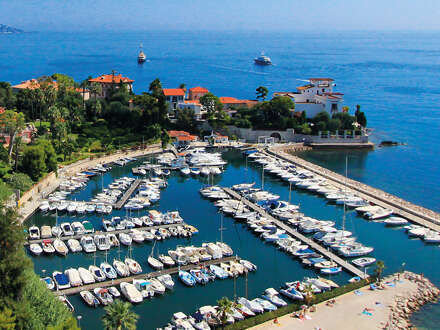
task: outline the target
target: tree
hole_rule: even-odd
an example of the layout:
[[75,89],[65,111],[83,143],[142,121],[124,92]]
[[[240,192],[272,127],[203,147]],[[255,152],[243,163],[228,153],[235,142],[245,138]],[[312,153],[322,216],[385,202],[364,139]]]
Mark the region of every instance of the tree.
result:
[[347,130],[348,128],[349,130],[353,129],[353,123],[355,122],[356,118],[348,113],[344,112],[339,112],[341,113],[337,113],[332,116],[333,119],[339,119],[341,122],[341,129]]
[[224,297],[217,301],[218,309],[218,311],[217,316],[222,325],[223,330],[227,322],[228,315],[232,313],[233,304],[234,303],[227,298],[228,297]]
[[171,139],[169,135],[166,130],[163,130],[161,136],[161,143],[162,149],[165,149],[167,146],[171,141]]
[[5,307],[0,313],[0,329],[5,330],[14,330],[15,328],[15,323],[16,317],[11,309]]
[[176,127],[178,130],[182,130],[191,132],[195,132],[197,129],[197,123],[195,119],[195,115],[194,110],[190,109],[186,109],[178,111],[177,116]]
[[185,94],[187,90],[187,87],[185,83],[181,83],[179,86],[179,88],[184,90]]
[[102,94],[102,88],[101,84],[94,82],[92,82],[89,86],[89,90],[91,95],[93,95],[95,100],[96,100],[97,96]]
[[269,92],[267,88],[263,86],[259,86],[256,90],[256,95],[257,99],[262,99],[264,101],[266,98]]
[[16,107],[16,98],[12,90],[10,83],[6,82],[0,82],[0,106],[10,109],[12,109]]
[[24,114],[20,112],[15,112],[10,110],[6,110],[6,111],[0,114],[0,128],[4,130],[9,136],[9,140],[8,157],[10,158],[12,153],[12,149],[14,145],[14,140],[17,134],[19,134],[24,127],[25,127]]
[[223,110],[223,105],[218,97],[211,93],[206,93],[208,94],[203,95],[199,100],[202,105],[207,111],[209,117],[213,117],[213,119],[216,115],[220,115],[221,118],[222,116],[221,114]]
[[131,311],[131,304],[117,299],[114,303],[106,307],[105,308],[106,314],[102,318],[103,324],[105,329],[110,330],[121,330],[123,329],[132,330],[136,329],[136,324],[139,317],[137,314]]
[[341,121],[339,119],[331,118],[328,124],[328,130],[332,132],[334,132],[340,129],[341,127]]
[[312,302],[315,298],[313,290],[313,288],[310,284],[306,284],[304,288],[304,295],[305,293],[304,299],[308,307],[309,306],[310,306]]
[[10,185],[13,189],[18,189],[23,192],[29,190],[29,189],[33,184],[33,182],[27,174],[23,173],[15,173],[10,176],[8,180]]
[[380,284],[383,271],[386,267],[385,266],[384,261],[378,260],[376,263],[375,273],[378,279],[379,284]]
[[156,78],[155,80],[151,82],[149,86],[149,90],[152,94],[154,96],[158,96],[162,94],[162,85],[159,79],[160,78]]
[[24,149],[21,167],[22,171],[30,176],[32,180],[37,181],[47,170],[46,163],[46,159],[43,146],[32,145],[34,146],[28,146]]
[[362,127],[366,127],[367,125],[367,120],[364,112],[360,111],[361,107],[358,103],[356,106],[355,116],[356,118],[356,122],[358,122]]

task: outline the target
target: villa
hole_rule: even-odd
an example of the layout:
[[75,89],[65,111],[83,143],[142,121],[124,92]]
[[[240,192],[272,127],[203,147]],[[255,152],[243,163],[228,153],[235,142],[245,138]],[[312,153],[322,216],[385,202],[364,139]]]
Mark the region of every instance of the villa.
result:
[[162,91],[165,98],[168,103],[169,109],[168,108],[169,113],[174,113],[176,112],[178,103],[180,103],[184,101],[185,97],[185,90],[180,88],[170,89],[165,89],[165,87]]
[[295,104],[295,112],[300,112],[305,111],[307,117],[312,118],[320,112],[324,111],[332,115],[339,112],[342,112],[343,98],[343,94],[339,93],[333,92],[334,80],[330,78],[309,78],[309,84],[298,87],[296,92],[278,92],[274,93],[274,96],[286,96],[291,98]]
[[255,100],[243,100],[232,97],[221,97],[219,98],[224,107],[224,110],[228,112],[233,108],[245,107],[250,108],[259,102]]
[[190,100],[194,100],[199,101],[200,97],[201,97],[209,93],[209,90],[203,87],[198,86],[196,87],[190,88],[189,91],[188,99]]
[[[40,82],[36,79],[32,79],[24,81],[23,81],[19,84],[12,86],[13,93],[17,93],[22,90],[28,89],[32,90],[37,89],[41,87]],[[80,93],[84,100],[88,100],[90,97],[90,93],[88,89],[82,88],[73,88],[76,92]],[[46,82],[55,89],[58,90],[58,83],[54,80]]]
[[183,131],[170,130],[169,132],[168,130],[168,135],[170,136],[173,141],[174,146],[179,147],[187,146],[188,145],[192,142],[198,141],[198,137],[190,134],[189,132]]
[[129,92],[133,91],[132,85],[134,81],[130,78],[124,77],[120,74],[119,75],[111,74],[105,74],[95,78],[90,79],[87,81],[91,84],[92,83],[96,83],[100,85],[102,90],[101,93],[96,95],[96,97],[101,98],[107,98],[110,94],[111,89],[118,89],[123,85]]

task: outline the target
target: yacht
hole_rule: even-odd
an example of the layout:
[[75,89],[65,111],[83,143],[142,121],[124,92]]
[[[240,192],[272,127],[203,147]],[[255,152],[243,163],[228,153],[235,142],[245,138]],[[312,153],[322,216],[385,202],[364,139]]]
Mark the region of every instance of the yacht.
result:
[[141,303],[143,300],[142,294],[139,292],[133,284],[125,282],[120,283],[120,288],[122,293],[127,299],[129,301],[132,303]]
[[271,59],[262,52],[259,57],[258,57],[254,59],[255,64],[260,65],[272,65],[272,63]]
[[82,237],[80,241],[84,251],[87,253],[91,253],[96,252],[96,245],[92,237],[87,235]]
[[93,276],[96,282],[101,282],[106,280],[106,276],[99,267],[92,265],[88,268],[89,271]]
[[138,63],[141,64],[145,62],[146,60],[146,56],[142,49],[142,43],[140,46],[140,51],[137,58]]
[[364,257],[360,258],[352,260],[352,263],[357,266],[360,267],[365,267],[376,262],[376,259],[371,257]]
[[29,229],[29,239],[40,239],[40,231],[39,227],[35,226],[31,226]]
[[99,235],[95,235],[94,240],[95,243],[98,249],[98,250],[103,251],[109,250],[110,248],[110,244],[109,240],[107,236],[103,234],[97,234]]

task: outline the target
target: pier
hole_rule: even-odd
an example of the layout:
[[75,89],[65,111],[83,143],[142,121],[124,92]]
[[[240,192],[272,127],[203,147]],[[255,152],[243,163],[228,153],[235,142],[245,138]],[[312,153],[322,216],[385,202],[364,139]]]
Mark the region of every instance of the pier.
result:
[[393,213],[424,227],[440,232],[440,214],[433,211],[411,203],[398,197],[349,178],[343,176],[327,169],[304,160],[288,153],[288,147],[274,147],[268,149],[267,152],[270,156],[274,156],[310,171],[328,180],[333,185],[338,188],[350,191],[369,202],[387,209],[393,210]]
[[114,205],[115,210],[116,209],[121,209],[128,199],[138,187],[141,181],[141,179],[136,179],[132,184],[126,191],[119,201]]
[[326,249],[311,239],[308,238],[292,228],[281,221],[273,217],[266,212],[260,207],[246,199],[241,196],[230,188],[223,188],[225,192],[235,199],[240,200],[250,208],[257,212],[261,215],[268,219],[292,236],[306,244],[312,249],[321,254],[325,256],[336,263],[344,269],[349,272],[363,279],[369,276],[357,268],[353,265],[344,260],[329,250]]
[[92,290],[99,287],[103,288],[118,285],[124,282],[131,282],[135,279],[148,279],[157,277],[162,275],[178,273],[180,269],[186,271],[202,266],[206,266],[214,264],[218,264],[235,260],[240,260],[240,258],[236,256],[232,256],[219,259],[215,259],[205,262],[201,262],[197,264],[193,264],[170,268],[152,272],[134,275],[133,276],[117,278],[117,279],[100,282],[96,282],[92,284],[80,286],[62,290],[58,290],[54,292],[57,295],[71,295],[76,294],[84,290]]
[[[79,240],[84,236],[89,235],[108,234],[112,234],[127,233],[131,231],[131,229],[126,229],[122,230],[116,230],[108,232],[104,231],[96,231],[93,233],[89,233],[80,235],[68,236],[63,236],[59,237],[60,240],[65,241],[69,240],[70,239],[75,239]],[[175,227],[181,225],[179,226],[184,226],[187,224],[184,222],[180,223],[170,224],[151,226],[139,227],[132,228],[140,231],[144,231],[154,229]],[[50,238],[41,239],[29,240],[23,244],[26,246],[35,243],[41,243],[46,240],[53,240],[56,238],[54,237],[48,237]]]

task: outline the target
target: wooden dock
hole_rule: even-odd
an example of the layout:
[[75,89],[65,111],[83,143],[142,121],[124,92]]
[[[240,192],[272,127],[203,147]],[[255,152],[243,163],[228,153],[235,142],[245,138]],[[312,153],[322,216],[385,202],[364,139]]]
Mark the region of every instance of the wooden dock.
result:
[[393,213],[424,227],[440,232],[440,215],[433,211],[416,205],[380,190],[359,182],[352,179],[346,179],[345,177],[319,166],[306,161],[302,159],[289,154],[282,150],[266,150],[270,156],[274,156],[278,158],[310,171],[328,180],[333,185],[338,188],[351,192],[373,204],[380,206],[384,208],[393,210]]
[[260,207],[246,199],[241,196],[230,188],[223,188],[225,192],[234,198],[240,200],[249,207],[261,215],[270,220],[280,228],[286,231],[290,235],[301,241],[309,246],[310,248],[332,260],[347,271],[361,278],[367,278],[366,274],[359,269],[354,266],[341,258],[329,250],[326,249],[311,239],[308,238],[292,228],[281,221],[275,218],[270,215]]
[[131,282],[135,279],[145,279],[154,278],[162,275],[178,273],[180,269],[186,271],[202,266],[207,266],[213,264],[218,264],[235,260],[239,260],[240,258],[236,256],[226,257],[227,258],[216,259],[196,264],[185,265],[183,266],[164,269],[163,270],[146,273],[139,274],[127,277],[117,278],[117,279],[100,282],[97,282],[92,284],[75,287],[63,290],[58,290],[54,292],[57,295],[71,295],[76,294],[84,290],[92,290],[98,287],[105,288],[105,287],[116,286],[123,282]]
[[140,179],[136,179],[132,184],[126,191],[119,201],[116,203],[115,203],[113,207],[116,209],[121,209],[122,207],[130,197],[137,188],[142,180]]
[[[84,236],[88,235],[107,234],[112,234],[127,233],[131,231],[131,229],[125,229],[123,230],[117,230],[108,232],[104,231],[96,231],[93,233],[85,234],[81,235],[67,236],[61,236],[59,240],[66,241],[70,239],[75,239],[79,240]],[[179,225],[184,226],[187,224],[183,221],[182,223],[176,224],[168,224],[152,226],[136,227],[132,229],[136,229],[140,231],[144,231],[153,229],[166,228],[175,227]],[[41,243],[45,240],[53,240],[56,238],[54,237],[50,237],[50,238],[31,240],[29,240],[23,244],[26,246],[35,243]]]

